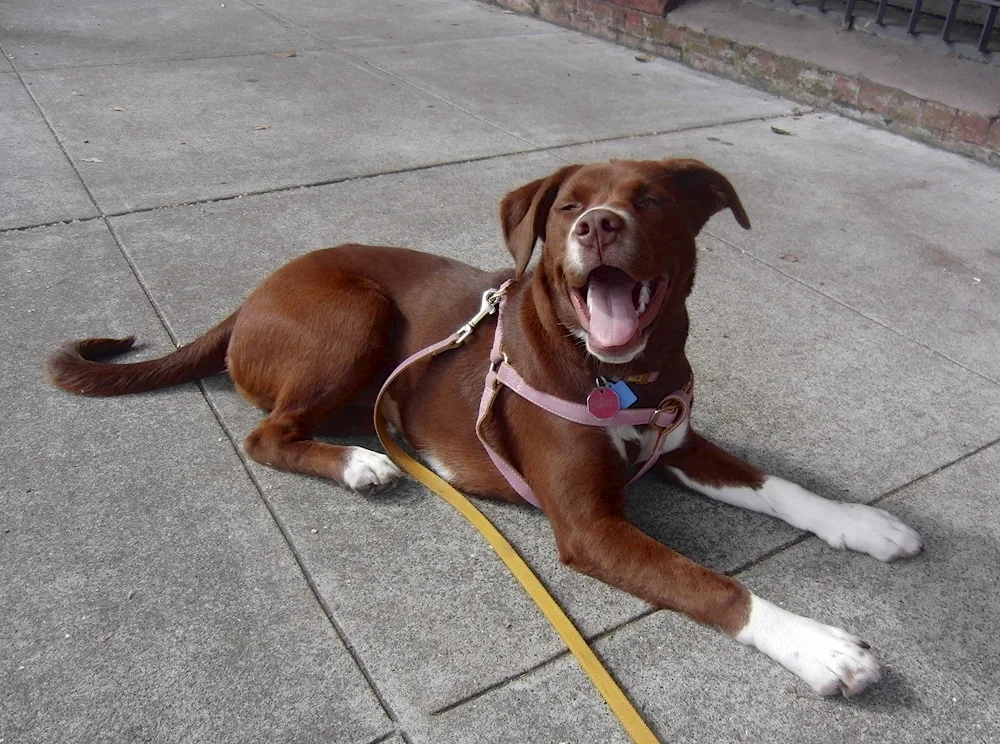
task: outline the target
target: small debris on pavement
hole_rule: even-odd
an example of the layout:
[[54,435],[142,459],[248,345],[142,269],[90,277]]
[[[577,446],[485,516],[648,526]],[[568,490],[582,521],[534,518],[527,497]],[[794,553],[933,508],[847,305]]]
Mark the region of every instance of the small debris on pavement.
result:
[[972,282],[973,284],[977,284],[981,283],[981,278],[975,277],[973,277]]
[[640,54],[635,56],[635,59],[640,62],[646,63],[651,61],[655,58],[649,54]]
[[254,125],[251,130],[265,130],[270,128],[270,124],[263,124],[259,125]]
[[789,136],[793,136],[794,133],[792,131],[775,126],[771,126],[770,128],[772,132],[781,135]]
[[126,108],[122,106],[112,106],[111,109],[112,111],[121,112],[126,110]]
[[102,163],[106,162],[101,159],[92,157],[93,158],[84,158],[83,157],[82,162],[94,163]]
[[71,93],[76,96],[84,96],[85,94],[81,92],[76,90],[72,90]]
[[277,58],[291,58],[297,56],[297,52],[291,51],[293,52],[278,52],[271,55]]
[[782,261],[791,262],[798,262],[799,260],[795,255],[791,254],[785,254],[780,257]]

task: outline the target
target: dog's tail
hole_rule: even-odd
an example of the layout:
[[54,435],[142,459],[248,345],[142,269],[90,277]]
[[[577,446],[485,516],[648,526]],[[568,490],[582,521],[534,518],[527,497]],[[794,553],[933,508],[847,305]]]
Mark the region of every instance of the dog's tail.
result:
[[226,365],[226,354],[238,311],[198,339],[161,358],[133,363],[115,364],[98,361],[103,358],[123,353],[132,347],[135,338],[111,339],[94,338],[64,343],[46,362],[45,370],[48,377],[56,386],[73,393],[96,396],[112,396],[143,392],[191,381],[222,371]]

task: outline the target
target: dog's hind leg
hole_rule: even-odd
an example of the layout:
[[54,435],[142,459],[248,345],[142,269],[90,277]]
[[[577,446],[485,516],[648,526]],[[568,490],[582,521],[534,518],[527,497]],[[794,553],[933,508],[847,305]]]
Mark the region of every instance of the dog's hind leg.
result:
[[271,412],[245,440],[245,450],[255,461],[281,469],[327,478],[359,491],[367,491],[390,484],[403,474],[387,457],[360,447],[342,446],[314,441],[315,432],[353,412],[358,396],[372,385],[388,363],[395,306],[376,284],[361,277],[334,269],[312,266],[284,278],[280,271],[246,301],[230,347],[229,370],[242,394]]
[[718,501],[763,513],[783,520],[795,527],[814,533],[833,547],[863,551],[884,562],[915,555],[921,550],[921,541],[917,533],[888,512],[867,505],[827,500],[791,482],[764,473],[745,463],[694,432],[690,432],[681,446],[663,455],[658,463],[665,475],[684,486]]

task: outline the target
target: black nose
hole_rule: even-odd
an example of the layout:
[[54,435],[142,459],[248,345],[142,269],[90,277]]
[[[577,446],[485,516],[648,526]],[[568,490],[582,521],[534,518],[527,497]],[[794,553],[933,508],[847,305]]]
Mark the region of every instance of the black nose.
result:
[[609,210],[601,209],[596,209],[589,212],[580,219],[575,228],[575,235],[581,245],[588,248],[597,247],[601,249],[614,243],[618,236],[625,226],[624,220],[617,214]]

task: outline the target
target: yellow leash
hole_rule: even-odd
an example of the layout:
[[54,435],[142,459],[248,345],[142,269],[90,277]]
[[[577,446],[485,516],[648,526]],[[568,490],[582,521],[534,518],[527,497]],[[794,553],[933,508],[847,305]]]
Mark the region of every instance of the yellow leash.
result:
[[381,411],[381,395],[375,411],[375,429],[381,444],[396,463],[420,483],[438,495],[463,515],[484,537],[556,630],[631,738],[636,744],[659,744],[657,738],[568,617],[531,569],[496,527],[464,495],[406,453],[388,433],[385,419]]

